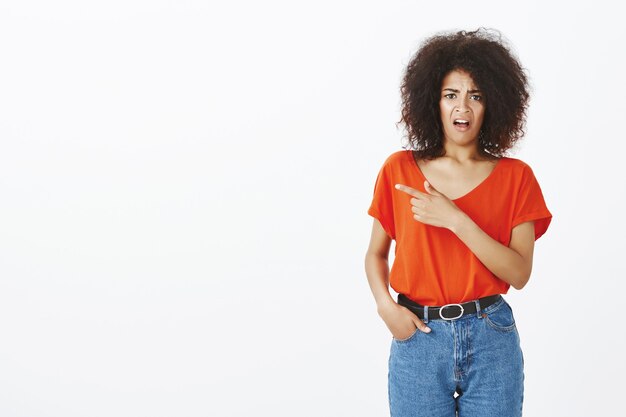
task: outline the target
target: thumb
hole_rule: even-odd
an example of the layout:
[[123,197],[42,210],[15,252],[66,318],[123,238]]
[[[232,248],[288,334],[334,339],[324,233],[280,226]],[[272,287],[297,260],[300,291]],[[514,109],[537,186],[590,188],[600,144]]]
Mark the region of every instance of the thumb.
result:
[[440,194],[439,191],[434,188],[430,182],[426,181],[424,182],[426,191],[427,191],[431,194],[437,195]]
[[431,329],[428,327],[426,325],[423,321],[419,320],[417,320],[416,322],[415,320],[416,327],[421,331],[425,333],[430,333]]

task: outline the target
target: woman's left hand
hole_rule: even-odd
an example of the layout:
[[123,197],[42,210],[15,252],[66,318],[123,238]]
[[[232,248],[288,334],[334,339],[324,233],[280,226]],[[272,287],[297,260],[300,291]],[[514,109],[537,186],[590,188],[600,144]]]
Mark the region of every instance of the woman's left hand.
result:
[[411,187],[401,184],[396,184],[395,188],[408,194],[413,197],[410,201],[412,206],[413,218],[423,223],[439,227],[444,227],[451,230],[459,220],[460,216],[463,212],[456,204],[443,194],[438,191],[427,181],[423,182],[428,193],[421,192]]

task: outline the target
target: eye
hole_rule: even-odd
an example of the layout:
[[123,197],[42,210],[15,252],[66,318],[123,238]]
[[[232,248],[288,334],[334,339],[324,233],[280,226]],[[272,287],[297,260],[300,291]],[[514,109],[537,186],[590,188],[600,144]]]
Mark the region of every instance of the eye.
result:
[[481,101],[482,100],[482,96],[478,95],[474,95],[470,96],[475,98],[474,99],[477,101]]
[[449,98],[454,98],[449,96],[457,96],[453,93],[449,93],[445,95],[444,96],[444,97]]

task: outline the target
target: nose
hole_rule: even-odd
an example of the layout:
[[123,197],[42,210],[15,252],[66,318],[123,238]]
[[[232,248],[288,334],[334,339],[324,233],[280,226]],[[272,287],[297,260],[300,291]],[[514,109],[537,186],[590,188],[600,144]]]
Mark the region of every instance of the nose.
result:
[[467,102],[468,97],[462,97],[458,102],[456,110],[456,112],[463,113],[468,112],[469,110],[469,106]]
[[460,101],[462,102],[457,106],[456,111],[457,112],[461,113],[465,113],[465,112],[469,111],[468,107],[464,101]]

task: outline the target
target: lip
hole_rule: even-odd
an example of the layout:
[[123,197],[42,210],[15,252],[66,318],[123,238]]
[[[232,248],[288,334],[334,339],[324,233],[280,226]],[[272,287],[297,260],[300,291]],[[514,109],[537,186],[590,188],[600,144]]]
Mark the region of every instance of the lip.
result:
[[[467,131],[472,126],[473,122],[469,119],[468,119],[461,117],[454,117],[451,121],[454,128],[459,131]],[[468,123],[468,125],[466,126],[456,124],[453,122],[457,119],[466,120]]]
[[472,123],[471,120],[467,126],[463,125],[459,125],[452,123],[455,130],[459,131],[460,132],[464,132],[469,131]]

